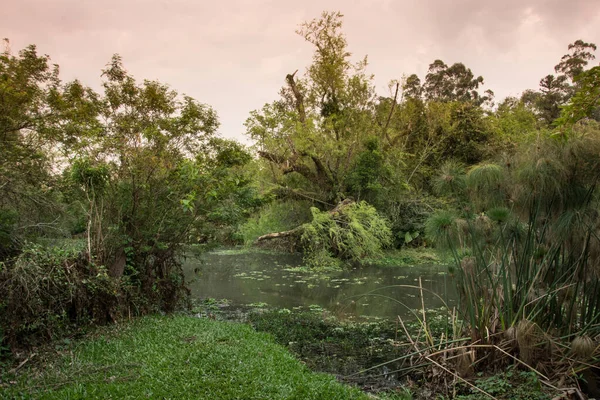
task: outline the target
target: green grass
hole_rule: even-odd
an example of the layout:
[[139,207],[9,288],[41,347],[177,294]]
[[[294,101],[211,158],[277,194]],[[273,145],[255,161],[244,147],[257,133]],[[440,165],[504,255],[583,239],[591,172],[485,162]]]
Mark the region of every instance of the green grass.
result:
[[246,325],[182,316],[165,317],[153,316],[139,319],[122,326],[103,329],[92,338],[75,343],[72,347],[62,351],[63,355],[21,370],[17,376],[2,376],[4,386],[0,387],[0,397],[23,399],[275,399],[367,399],[366,395],[354,388],[340,384],[333,376],[312,372],[281,346],[275,343],[270,335],[259,333]]
[[368,258],[363,261],[365,264],[381,266],[383,267],[410,266],[428,264],[441,264],[445,262],[435,250],[431,248],[410,248],[406,247],[398,250],[386,250],[381,257],[372,258]]

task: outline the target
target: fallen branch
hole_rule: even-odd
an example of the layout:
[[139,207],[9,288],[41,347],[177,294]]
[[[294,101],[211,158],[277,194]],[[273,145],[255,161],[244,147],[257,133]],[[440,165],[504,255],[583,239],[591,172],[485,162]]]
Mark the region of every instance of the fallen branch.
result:
[[288,231],[277,232],[264,235],[261,236],[257,238],[256,242],[260,242],[266,240],[276,239],[301,235],[303,228],[304,227],[300,226]]
[[8,373],[13,374],[17,372],[17,371],[23,367],[23,366],[37,355],[38,354],[34,353],[27,358],[23,361],[16,367],[9,371],[11,372]]
[[[257,238],[256,243],[267,240],[269,240],[290,237],[296,237],[301,235],[305,228],[301,225],[291,230],[272,233],[267,234],[261,236]],[[350,199],[346,199],[337,204],[329,213],[329,214],[333,215],[338,214],[342,210],[348,206],[354,203],[354,201]]]

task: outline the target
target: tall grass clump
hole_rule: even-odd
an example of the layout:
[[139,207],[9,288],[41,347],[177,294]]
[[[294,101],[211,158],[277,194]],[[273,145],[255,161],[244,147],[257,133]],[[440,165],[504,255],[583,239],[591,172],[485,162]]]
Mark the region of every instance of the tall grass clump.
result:
[[438,212],[427,221],[428,236],[451,254],[454,261],[452,269],[458,286],[462,316],[467,325],[471,343],[496,347],[480,348],[475,352],[490,361],[501,357],[514,361],[513,357],[547,375],[577,372],[599,362],[598,339],[600,335],[600,201],[598,186],[600,175],[600,128],[589,125],[585,130],[575,132],[566,140],[549,137],[542,138],[503,163],[488,163],[472,167],[463,177],[452,179],[466,183],[462,192],[452,194],[459,198],[462,206],[456,213]]

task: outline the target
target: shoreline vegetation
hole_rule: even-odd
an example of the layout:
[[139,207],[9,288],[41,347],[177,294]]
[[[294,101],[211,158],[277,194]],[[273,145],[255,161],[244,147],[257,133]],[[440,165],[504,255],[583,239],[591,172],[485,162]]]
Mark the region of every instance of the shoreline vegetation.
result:
[[[424,371],[405,363],[411,352],[409,336],[417,337],[421,328],[417,321],[406,321],[404,333],[393,321],[377,319],[361,322],[339,320],[325,310],[315,307],[301,311],[272,308],[266,305],[246,306],[242,310],[222,300],[207,299],[194,308],[193,314],[159,315],[141,317],[118,324],[96,328],[78,340],[63,339],[37,349],[1,376],[0,398],[42,398],[46,399],[81,398],[167,398],[180,399],[195,398],[334,399],[365,399],[369,398],[395,400],[428,399],[435,393],[459,399],[472,400],[489,398],[551,400],[562,393],[542,385],[538,376],[530,371],[516,368],[470,378],[471,382],[458,380],[443,384]],[[429,312],[431,331],[438,334],[445,329],[444,310]]]

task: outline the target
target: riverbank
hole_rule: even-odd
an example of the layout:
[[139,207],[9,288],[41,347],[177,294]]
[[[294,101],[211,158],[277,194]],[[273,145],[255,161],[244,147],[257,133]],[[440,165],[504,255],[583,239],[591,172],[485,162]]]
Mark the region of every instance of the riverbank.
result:
[[[222,304],[204,304],[204,315],[152,316],[144,317],[119,325],[98,328],[81,340],[55,342],[44,350],[34,350],[0,374],[0,398],[5,399],[276,399],[353,399],[422,400],[431,398],[473,400],[492,398],[538,400],[567,399],[543,388],[535,373],[513,367],[488,375],[479,375],[466,381],[454,379],[442,380],[426,368],[406,364],[407,340],[390,322],[378,321],[357,323],[339,321],[318,310],[295,312],[273,309],[250,308],[243,315],[243,321],[221,308]],[[431,320],[433,333],[444,328]],[[408,331],[418,330],[418,325],[407,323]]]
[[[358,321],[354,318],[337,318],[332,313],[317,306],[292,310],[271,307],[265,304],[257,304],[247,307],[240,307],[221,300],[209,299],[195,308],[198,316],[239,322],[250,324],[256,331],[270,333],[280,345],[285,347],[313,371],[329,373],[336,376],[341,382],[357,386],[367,394],[380,398],[402,400],[456,399],[465,400],[506,399],[537,400],[570,399],[542,384],[537,374],[518,365],[500,365],[483,373],[459,376],[452,372],[440,370],[414,351],[414,341],[423,336],[422,325],[416,318],[399,323],[386,319],[374,318]],[[450,327],[447,310],[430,308],[427,312],[427,330],[436,344],[428,353],[443,354],[443,337],[448,337]],[[423,350],[427,351],[426,343],[418,342],[424,346]]]
[[283,347],[275,343],[270,335],[257,332],[247,325],[185,316],[149,316],[127,323],[98,329],[94,334],[84,340],[71,343],[63,341],[57,344],[54,351],[29,356],[31,360],[17,371],[2,374],[0,392],[1,398],[86,399],[140,399],[144,398],[177,399],[364,399],[369,397],[357,389],[340,383],[331,375],[312,372]]

